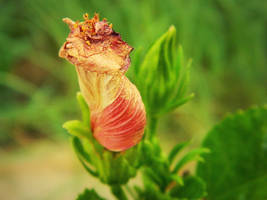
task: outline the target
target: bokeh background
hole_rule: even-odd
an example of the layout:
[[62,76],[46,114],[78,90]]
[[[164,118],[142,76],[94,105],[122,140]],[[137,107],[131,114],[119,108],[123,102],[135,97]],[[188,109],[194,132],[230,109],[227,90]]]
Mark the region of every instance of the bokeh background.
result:
[[[199,145],[206,132],[227,113],[241,109],[245,109],[254,105],[261,105],[267,102],[267,3],[262,0],[114,0],[107,1],[96,0],[0,0],[0,199],[20,200],[72,199],[86,187],[95,187],[99,191],[106,191],[106,187],[86,174],[76,159],[69,143],[67,133],[62,127],[62,123],[67,120],[79,118],[79,111],[75,97],[78,87],[77,79],[74,67],[58,57],[58,50],[63,43],[68,33],[68,28],[61,19],[67,16],[75,20],[81,20],[83,13],[88,12],[91,16],[96,12],[110,21],[116,31],[121,33],[123,39],[137,50],[145,53],[151,44],[173,24],[177,29],[178,43],[183,45],[185,56],[193,59],[190,90],[195,93],[195,98],[190,102],[173,113],[164,117],[160,123],[159,132],[163,147],[167,151],[169,146],[175,143],[193,138],[193,145]],[[132,61],[136,59],[134,50],[132,54]]]

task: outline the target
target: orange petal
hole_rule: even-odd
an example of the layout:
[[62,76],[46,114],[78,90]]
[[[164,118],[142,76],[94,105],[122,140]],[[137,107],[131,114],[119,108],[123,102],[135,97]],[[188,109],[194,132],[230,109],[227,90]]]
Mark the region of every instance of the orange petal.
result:
[[91,119],[91,124],[94,135],[97,140],[105,147],[110,150],[115,151],[123,151],[137,144],[142,138],[144,132],[144,128],[146,123],[146,115],[144,106],[140,95],[138,91],[134,85],[125,77],[122,78],[125,79],[125,83],[119,95],[113,103],[108,106],[101,112],[92,114]]

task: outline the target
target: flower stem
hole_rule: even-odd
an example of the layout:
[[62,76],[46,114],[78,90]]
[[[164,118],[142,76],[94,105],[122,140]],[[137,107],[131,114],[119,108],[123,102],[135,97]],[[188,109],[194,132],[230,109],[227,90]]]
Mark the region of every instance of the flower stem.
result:
[[158,118],[156,117],[149,117],[148,124],[148,130],[147,139],[149,139],[149,140],[153,138],[155,135],[158,122]]

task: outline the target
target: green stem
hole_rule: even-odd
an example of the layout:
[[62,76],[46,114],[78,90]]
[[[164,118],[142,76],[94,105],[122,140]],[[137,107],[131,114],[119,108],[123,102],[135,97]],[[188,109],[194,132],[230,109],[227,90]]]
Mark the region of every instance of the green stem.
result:
[[111,185],[111,190],[114,196],[117,197],[118,200],[127,200],[127,197],[121,186],[122,185],[113,185],[112,187]]
[[147,125],[148,129],[147,133],[147,138],[150,140],[151,139],[155,136],[158,122],[158,118],[156,117],[150,117],[148,121],[148,127]]

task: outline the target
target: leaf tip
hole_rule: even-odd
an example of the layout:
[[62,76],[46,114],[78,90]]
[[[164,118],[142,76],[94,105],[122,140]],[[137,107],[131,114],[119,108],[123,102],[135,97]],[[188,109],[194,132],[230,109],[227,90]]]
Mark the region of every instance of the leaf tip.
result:
[[176,29],[174,25],[171,25],[169,28],[168,32],[175,34],[176,34]]

